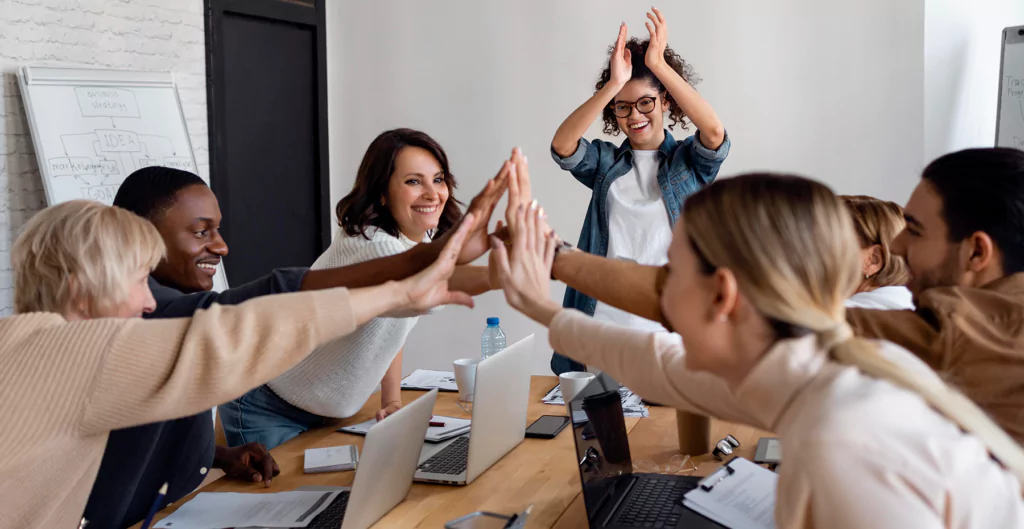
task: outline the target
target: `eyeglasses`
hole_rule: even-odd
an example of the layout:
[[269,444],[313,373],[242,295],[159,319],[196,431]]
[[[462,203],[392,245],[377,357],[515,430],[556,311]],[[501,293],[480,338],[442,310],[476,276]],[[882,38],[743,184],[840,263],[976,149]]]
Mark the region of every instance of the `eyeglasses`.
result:
[[639,113],[646,115],[650,113],[655,109],[656,103],[656,97],[646,96],[639,98],[636,102],[618,101],[611,104],[610,107],[615,115],[620,118],[627,118],[632,113],[632,109],[635,107]]
[[670,458],[668,462],[660,465],[649,459],[642,459],[634,463],[634,471],[643,473],[666,474],[682,474],[692,472],[697,470],[697,466],[692,460],[689,455],[681,455],[677,454]]

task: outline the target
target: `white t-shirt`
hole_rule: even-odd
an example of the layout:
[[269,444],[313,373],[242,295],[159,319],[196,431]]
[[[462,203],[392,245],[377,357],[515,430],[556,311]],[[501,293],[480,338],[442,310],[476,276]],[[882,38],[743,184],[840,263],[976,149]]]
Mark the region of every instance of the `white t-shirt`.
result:
[[[378,387],[386,371],[404,345],[407,337],[417,322],[417,318],[374,318],[346,336],[323,344],[297,365],[267,384],[275,393],[291,404],[308,412],[328,417],[347,418],[358,412]],[[339,230],[331,246],[313,263],[312,270],[340,267],[405,252],[417,244],[402,234],[395,238],[382,230],[371,227],[367,230],[368,240],[362,236],[350,236]]]
[[889,286],[878,288],[874,290],[855,294],[844,303],[847,308],[856,308],[886,310],[913,310],[914,306],[911,292],[905,286]]
[[[607,195],[608,227],[609,242],[606,257],[630,261],[645,265],[662,266],[668,262],[667,255],[672,236],[670,220],[657,179],[659,164],[657,151],[633,150],[633,169],[613,182]],[[666,330],[661,324],[636,316],[602,303],[598,302],[594,315],[595,319],[631,328],[657,332]]]

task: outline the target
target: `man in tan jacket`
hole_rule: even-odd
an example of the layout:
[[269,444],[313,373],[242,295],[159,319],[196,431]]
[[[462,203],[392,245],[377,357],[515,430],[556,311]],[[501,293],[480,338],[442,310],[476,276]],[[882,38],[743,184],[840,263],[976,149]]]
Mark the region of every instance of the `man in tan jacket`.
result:
[[[987,148],[965,150],[941,157],[927,167],[905,210],[908,228],[893,243],[893,251],[906,259],[912,276],[908,287],[914,294],[916,311],[848,310],[848,318],[855,331],[862,336],[892,341],[914,352],[985,410],[1018,442],[1024,442],[1024,224],[1024,150]],[[565,248],[557,254],[553,270],[554,277],[581,292],[621,309],[665,324],[658,301],[666,270],[611,260]]]
[[892,341],[915,353],[970,397],[1019,442],[1024,441],[1024,247],[1024,150],[990,148],[965,150],[940,157],[927,167],[905,210],[907,226],[893,244],[893,251],[905,258],[912,274],[908,286],[914,295],[916,311],[880,311],[851,309],[847,316],[858,335]]

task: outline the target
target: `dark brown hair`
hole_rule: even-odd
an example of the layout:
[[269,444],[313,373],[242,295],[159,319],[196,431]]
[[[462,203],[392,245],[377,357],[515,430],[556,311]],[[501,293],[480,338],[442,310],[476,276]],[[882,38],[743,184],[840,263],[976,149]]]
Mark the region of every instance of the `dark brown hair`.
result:
[[442,235],[462,219],[461,203],[453,197],[457,184],[450,170],[448,159],[444,150],[435,140],[425,133],[407,128],[401,128],[383,132],[371,142],[359,166],[354,186],[350,193],[339,201],[336,207],[336,213],[339,224],[349,236],[360,235],[368,239],[366,228],[373,226],[383,230],[391,236],[398,237],[399,228],[388,207],[380,200],[387,195],[389,182],[395,168],[395,160],[404,147],[418,147],[426,150],[433,155],[441,167],[449,195],[433,237]]
[[928,181],[942,200],[942,215],[947,227],[950,242],[959,242],[980,231],[989,235],[1002,253],[1004,273],[1008,275],[1024,271],[1024,151],[1013,148],[973,148],[947,154],[936,159],[925,168],[922,177],[924,181]]
[[[645,59],[649,44],[649,40],[640,41],[635,36],[625,42],[625,49],[630,52],[632,60],[632,69],[631,80],[644,79],[648,81],[656,88],[659,93],[663,93],[671,109],[669,115],[670,122],[667,126],[671,130],[678,124],[683,123],[682,130],[689,129],[684,121],[687,117],[681,108],[654,73],[646,66]],[[674,51],[666,45],[664,56],[666,63],[690,85],[694,86],[701,81],[691,65],[685,61]],[[618,135],[620,131],[616,118],[611,108],[606,106],[603,111],[602,117],[604,122],[603,131],[610,135]],[[610,59],[614,51],[614,45],[609,48],[609,63],[602,72],[595,88],[595,92],[600,90],[610,81]]]

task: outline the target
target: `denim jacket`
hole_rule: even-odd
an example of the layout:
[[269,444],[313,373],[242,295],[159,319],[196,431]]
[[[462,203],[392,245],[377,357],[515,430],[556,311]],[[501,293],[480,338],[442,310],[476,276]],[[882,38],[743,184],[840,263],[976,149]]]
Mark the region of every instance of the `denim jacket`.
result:
[[[608,223],[607,198],[611,183],[631,171],[633,166],[633,154],[628,139],[618,146],[606,141],[597,140],[590,142],[581,138],[575,153],[566,158],[560,157],[552,148],[551,153],[556,163],[593,191],[587,214],[577,246],[580,250],[602,256],[608,255]],[[721,165],[729,153],[730,141],[727,135],[717,150],[707,149],[698,139],[699,132],[679,142],[666,130],[665,139],[659,147],[659,166],[657,179],[672,226],[678,220],[685,198],[714,181]],[[566,288],[563,307],[578,309],[591,317],[594,313],[598,301],[571,288]],[[552,357],[551,368],[556,375],[564,372],[583,370],[584,366],[555,352]]]

